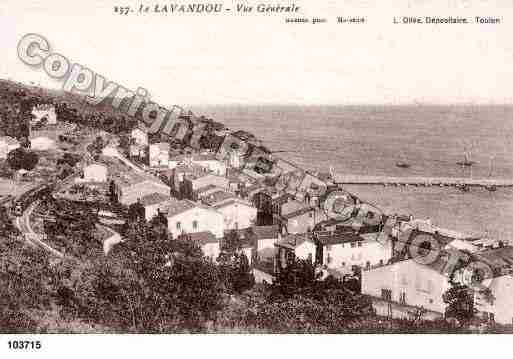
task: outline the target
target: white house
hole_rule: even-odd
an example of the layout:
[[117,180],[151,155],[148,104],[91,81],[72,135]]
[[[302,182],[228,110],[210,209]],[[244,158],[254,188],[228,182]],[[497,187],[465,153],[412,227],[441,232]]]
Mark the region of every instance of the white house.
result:
[[158,214],[159,211],[163,211],[166,207],[168,202],[171,198],[170,196],[165,194],[159,193],[151,193],[144,196],[140,198],[140,203],[144,206],[145,212],[145,217],[146,221],[149,221]]
[[349,271],[355,266],[368,269],[372,267],[385,265],[392,257],[392,242],[389,238],[383,237],[382,233],[376,233],[358,234],[350,231],[348,232],[339,232],[319,233],[315,235],[319,246],[321,246],[321,256],[322,264],[331,269],[338,269],[344,271]]
[[101,164],[93,163],[83,168],[83,180],[86,182],[106,182],[107,180],[108,174],[108,170],[106,166]]
[[148,137],[147,130],[143,128],[139,127],[135,127],[131,132],[130,136],[133,142],[133,144],[143,147],[143,148],[148,146]]
[[163,143],[155,143],[150,145],[149,150],[149,165],[152,167],[167,167],[169,164],[169,155],[170,147],[169,143],[161,142]]
[[169,168],[171,169],[183,164],[184,165],[197,165],[202,167],[214,174],[220,176],[225,176],[227,169],[226,163],[217,159],[215,154],[207,153],[200,154],[182,155],[173,157],[169,161]]
[[121,173],[116,177],[114,179],[118,201],[122,204],[127,206],[136,202],[146,195],[157,193],[169,196],[171,191],[170,187],[166,185],[157,179],[140,173],[130,172],[126,173]]
[[211,206],[223,215],[226,230],[248,228],[254,225],[257,217],[257,208],[250,203],[236,197],[232,197],[231,199],[214,204]]
[[[362,271],[361,287],[362,293],[374,297],[373,305],[379,315],[389,315],[393,317],[409,317],[409,312],[406,308],[421,307],[434,313],[435,317],[442,317],[447,306],[444,302],[442,296],[451,286],[447,269],[450,268],[446,257],[442,256],[433,263],[429,264],[418,263],[415,259],[406,260],[368,270]],[[384,302],[389,303],[384,306],[380,305]]]
[[220,242],[219,238],[216,238],[212,233],[208,231],[200,232],[192,233],[188,234],[188,239],[197,244],[201,248],[203,255],[213,261],[216,261],[219,256],[220,252]]
[[200,189],[202,189],[207,186],[212,185],[222,189],[227,189],[229,185],[229,180],[224,177],[219,176],[203,172],[199,174],[188,174],[184,176],[183,180],[180,184],[180,193],[183,198],[188,198],[194,200],[198,199],[196,192]]
[[314,261],[316,256],[316,246],[310,235],[305,233],[306,234],[292,234],[284,236],[282,239],[275,243],[275,247],[277,248],[277,256],[279,263],[279,267],[283,268],[287,266],[287,261],[292,257],[299,259]]
[[[513,324],[513,308],[512,304],[513,292],[513,247],[507,246],[483,251],[472,254],[479,265],[465,269],[461,271],[467,278],[454,275],[463,284],[469,285],[472,281],[472,274],[475,269],[480,267],[482,264],[486,264],[491,271],[481,283],[485,286],[477,285],[470,286],[474,289],[474,304],[479,316],[490,321],[494,321],[501,324]],[[486,296],[485,288],[487,288],[492,296]]]
[[224,235],[224,220],[221,213],[211,208],[201,204],[197,204],[189,200],[172,200],[168,202],[163,210],[165,212],[168,219],[168,227],[174,238],[175,238],[184,233],[193,233],[209,231],[217,238],[222,238]]
[[19,141],[14,138],[7,136],[4,136],[0,137],[0,159],[6,159],[8,153],[20,147],[20,145]]
[[32,114],[34,116],[33,123],[37,123],[45,119],[46,119],[47,124],[53,125],[57,123],[57,117],[56,113],[55,108],[53,105],[45,104],[40,104],[33,107]]

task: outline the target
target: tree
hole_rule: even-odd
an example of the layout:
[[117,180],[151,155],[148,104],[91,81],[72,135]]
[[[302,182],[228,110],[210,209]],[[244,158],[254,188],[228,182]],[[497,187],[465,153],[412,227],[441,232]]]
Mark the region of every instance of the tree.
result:
[[33,152],[27,150],[21,147],[8,153],[7,160],[8,163],[11,168],[16,171],[23,169],[29,171],[35,168],[35,167],[39,161],[39,156]]
[[444,303],[448,304],[445,314],[446,318],[455,318],[463,322],[467,321],[473,318],[475,313],[473,291],[466,286],[459,284],[455,284],[445,292],[442,296]]
[[315,269],[311,261],[299,259],[296,258],[292,261],[283,269],[278,272],[272,286],[273,296],[282,296],[286,298],[290,297],[305,290],[310,289],[316,285],[317,281],[320,277],[322,273],[316,274]]
[[128,217],[129,221],[136,222],[144,222],[145,220],[145,208],[140,201],[137,201],[137,202],[130,205],[128,209]]

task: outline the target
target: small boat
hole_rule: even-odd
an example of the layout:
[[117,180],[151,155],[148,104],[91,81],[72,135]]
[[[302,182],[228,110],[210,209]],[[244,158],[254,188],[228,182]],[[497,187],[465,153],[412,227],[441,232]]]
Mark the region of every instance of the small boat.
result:
[[471,159],[471,154],[470,150],[465,149],[464,154],[464,160],[462,161],[457,162],[457,165],[464,167],[469,167],[473,166],[476,162]]
[[[494,158],[493,155],[490,159],[490,163],[489,178],[493,177],[492,176],[493,170],[493,162]],[[492,184],[492,185],[487,186],[485,187],[489,192],[493,192],[497,191],[497,186]]]
[[397,167],[402,168],[409,168],[411,167],[410,164],[406,163],[407,162],[398,161],[396,164]]

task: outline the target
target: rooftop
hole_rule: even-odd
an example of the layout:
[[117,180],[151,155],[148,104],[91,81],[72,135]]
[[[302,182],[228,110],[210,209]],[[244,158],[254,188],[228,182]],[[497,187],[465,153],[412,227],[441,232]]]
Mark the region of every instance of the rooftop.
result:
[[352,232],[334,232],[327,234],[320,234],[322,233],[316,234],[317,240],[323,245],[335,245],[344,243],[348,243],[362,241],[365,239],[355,232],[351,231]]
[[507,246],[475,253],[475,257],[491,266],[493,270],[497,270],[508,269],[513,267],[513,246]]
[[252,228],[253,232],[255,235],[257,239],[269,239],[278,238],[279,234],[280,234],[279,227],[278,225],[270,225],[266,226],[256,226]]
[[181,200],[171,199],[165,206],[162,210],[162,211],[166,213],[168,217],[171,217],[179,214],[189,210],[196,207],[197,205],[193,202],[189,200]]
[[310,237],[309,234],[305,233],[300,233],[302,234],[290,234],[286,236],[275,244],[277,246],[283,247],[291,249],[294,249],[299,246],[305,242],[313,242]]
[[206,231],[204,232],[188,233],[187,236],[190,240],[202,245],[209,243],[218,243],[219,241],[210,231]]
[[148,206],[168,201],[170,198],[170,196],[167,196],[160,193],[153,193],[144,196],[140,198],[140,203],[145,206]]
[[222,190],[218,191],[210,194],[201,199],[203,200],[202,201],[208,205],[213,206],[220,204],[225,201],[229,199],[236,198],[236,196],[232,193]]
[[228,206],[241,204],[241,205],[249,207],[253,207],[254,206],[250,203],[239,198],[235,197],[232,197],[234,198],[224,201],[222,201],[218,203],[213,205],[213,208],[217,209],[226,207]]

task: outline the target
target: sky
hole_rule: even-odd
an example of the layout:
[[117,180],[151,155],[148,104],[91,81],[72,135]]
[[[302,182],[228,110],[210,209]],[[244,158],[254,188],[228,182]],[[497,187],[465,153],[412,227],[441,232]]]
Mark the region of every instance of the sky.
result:
[[[30,68],[18,59],[16,50],[19,40],[27,33],[41,33],[50,43],[51,49],[107,78],[133,90],[142,87],[148,90],[155,101],[167,106],[231,104],[296,104],[315,105],[447,103],[513,103],[513,2],[509,0],[438,0],[384,0],[294,1],[301,9],[296,15],[272,14],[237,14],[233,11],[214,15],[164,15],[160,14],[124,16],[114,13],[113,6],[121,4],[138,8],[140,3],[152,5],[159,1],[93,1],[2,0],[0,7],[1,47],[0,77],[55,88],[62,87],[62,82],[53,80],[41,69]],[[501,25],[468,24],[464,25],[415,25],[393,24],[394,17],[399,19],[404,16],[466,16],[501,17]],[[329,22],[324,24],[285,24],[285,17],[325,17]],[[364,16],[368,22],[358,25],[336,24],[336,16]],[[226,7],[235,7],[237,3],[258,4],[265,1],[218,1]],[[293,2],[274,0],[266,3],[287,5]],[[163,0],[162,4],[175,3]]]

